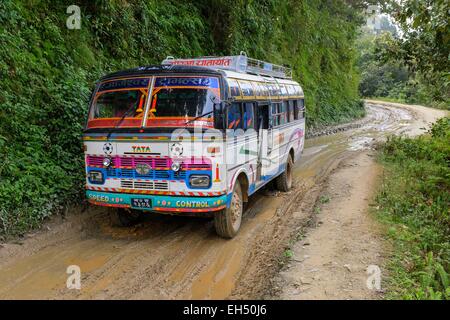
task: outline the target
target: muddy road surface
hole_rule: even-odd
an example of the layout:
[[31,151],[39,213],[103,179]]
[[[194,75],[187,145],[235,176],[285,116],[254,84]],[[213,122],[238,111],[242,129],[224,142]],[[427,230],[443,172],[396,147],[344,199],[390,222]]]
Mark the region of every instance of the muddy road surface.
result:
[[[222,239],[215,235],[212,221],[205,219],[148,214],[144,222],[130,228],[111,228],[107,212],[101,208],[92,208],[83,212],[71,212],[64,218],[55,218],[40,230],[14,242],[0,244],[0,299],[188,299],[261,298],[270,297],[286,246],[312,221],[313,209],[329,175],[341,162],[369,149],[375,142],[390,134],[418,134],[433,121],[446,114],[442,111],[418,107],[367,101],[367,116],[358,122],[357,128],[307,140],[303,156],[295,171],[295,188],[288,193],[279,193],[268,188],[259,192],[250,199],[239,235],[230,241]],[[81,271],[81,290],[67,289],[66,282],[69,276],[66,269],[71,265],[78,265]]]

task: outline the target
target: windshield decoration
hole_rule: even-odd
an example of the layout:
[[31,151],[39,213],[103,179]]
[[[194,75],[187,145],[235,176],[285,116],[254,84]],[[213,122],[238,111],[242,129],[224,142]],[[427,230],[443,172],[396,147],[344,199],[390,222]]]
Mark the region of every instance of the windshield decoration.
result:
[[214,89],[218,89],[219,87],[218,79],[210,77],[160,77],[162,78],[157,78],[155,83],[155,87],[202,87]]
[[150,79],[148,78],[136,78],[134,79],[127,79],[111,81],[106,82],[101,84],[98,89],[98,92],[101,92],[111,90],[129,89],[138,88],[147,88],[149,84]]

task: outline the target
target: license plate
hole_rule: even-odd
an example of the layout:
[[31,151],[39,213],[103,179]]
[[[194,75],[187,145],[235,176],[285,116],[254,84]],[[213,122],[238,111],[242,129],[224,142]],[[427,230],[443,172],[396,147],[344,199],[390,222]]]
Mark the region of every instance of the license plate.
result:
[[151,208],[152,206],[152,204],[151,199],[143,198],[133,198],[132,197],[131,202],[132,207],[143,208]]

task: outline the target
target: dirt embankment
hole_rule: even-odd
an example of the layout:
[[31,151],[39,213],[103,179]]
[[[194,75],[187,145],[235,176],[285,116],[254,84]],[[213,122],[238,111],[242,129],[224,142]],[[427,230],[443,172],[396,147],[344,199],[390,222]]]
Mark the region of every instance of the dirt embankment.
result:
[[[381,263],[374,257],[382,251],[382,245],[371,224],[370,218],[363,209],[367,207],[378,170],[367,155],[374,143],[389,134],[419,132],[423,124],[443,115],[440,110],[390,105],[368,102],[367,106],[368,114],[360,127],[306,140],[304,155],[295,170],[296,188],[290,192],[283,194],[265,189],[251,198],[239,235],[231,240],[220,239],[215,235],[211,220],[164,216],[150,213],[144,222],[132,228],[111,228],[104,209],[91,209],[83,213],[70,212],[64,220],[58,218],[39,231],[15,242],[0,245],[0,298],[53,299],[181,299],[264,298],[277,297],[306,298],[321,297],[322,288],[327,288],[327,297],[340,298],[363,298],[360,283],[363,279],[364,266],[369,263]],[[81,290],[67,289],[67,268],[72,264],[81,268]],[[300,235],[306,236],[293,247],[295,261],[286,262],[282,257],[286,249]],[[278,276],[281,262],[292,272],[298,286]],[[328,194],[329,202],[321,204],[321,213],[315,214],[315,206],[323,193]],[[335,268],[339,268],[341,282],[331,285],[329,279],[334,279]],[[308,229],[312,223],[317,216],[317,228]],[[346,291],[350,282],[354,289],[352,294]],[[314,272],[307,272],[312,269],[320,269]]]

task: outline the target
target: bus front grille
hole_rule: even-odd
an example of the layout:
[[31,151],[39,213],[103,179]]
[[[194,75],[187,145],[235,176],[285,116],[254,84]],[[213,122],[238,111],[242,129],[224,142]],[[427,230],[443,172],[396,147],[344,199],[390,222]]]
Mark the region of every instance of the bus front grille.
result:
[[[86,155],[86,166],[96,168],[104,168],[106,171],[106,178],[119,178],[125,181],[131,181],[134,179],[147,179],[158,180],[154,182],[165,184],[159,180],[185,180],[191,171],[200,174],[206,174],[211,175],[212,169],[211,159],[201,157],[195,158],[186,158],[181,161],[181,170],[176,172],[171,169],[172,159],[168,158],[141,157],[115,156],[111,157],[111,164],[107,169],[103,165],[104,156]],[[148,165],[149,171],[144,174],[139,174],[136,170],[137,165],[143,164]],[[128,188],[136,188],[133,184],[125,183]],[[161,186],[162,191],[168,189]],[[143,189],[154,189],[147,187]],[[156,187],[155,189],[160,189]]]
[[129,189],[150,190],[167,190],[169,189],[168,182],[164,181],[141,180],[129,179],[121,179],[120,184],[121,182],[121,188]]

